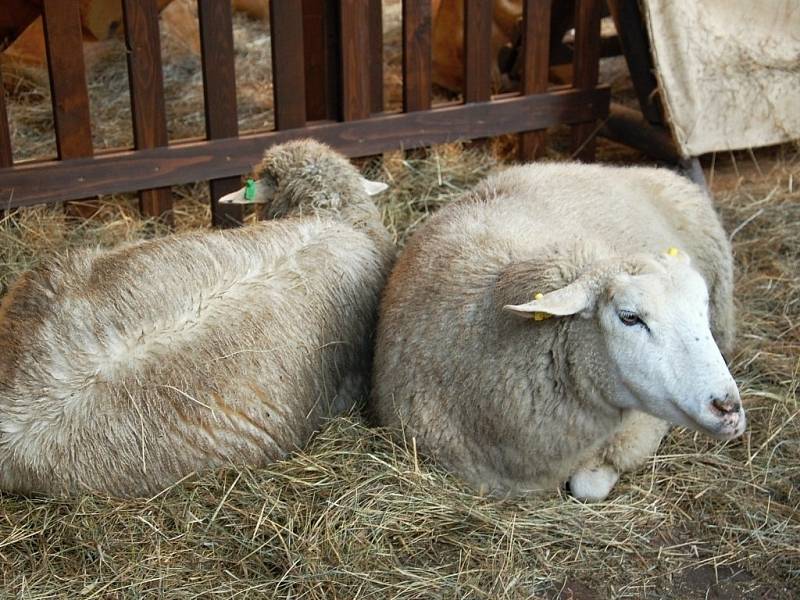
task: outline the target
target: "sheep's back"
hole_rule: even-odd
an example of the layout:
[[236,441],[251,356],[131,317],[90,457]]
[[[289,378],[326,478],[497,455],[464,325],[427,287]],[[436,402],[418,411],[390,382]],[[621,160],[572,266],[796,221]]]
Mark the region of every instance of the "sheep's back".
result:
[[229,464],[262,464],[302,445],[336,405],[352,404],[353,399],[337,397],[337,393],[351,393],[367,367],[369,337],[382,278],[381,257],[368,237],[343,224],[307,219],[265,223],[235,231],[185,235],[141,243],[106,252],[81,252],[61,259],[23,277],[9,293],[0,312],[0,343],[11,350],[0,363],[0,448],[3,488],[73,492],[85,488],[125,495],[153,492],[193,471]]
[[[567,282],[587,263],[602,257],[664,252],[673,245],[690,255],[696,268],[704,277],[712,295],[712,318],[721,322],[714,329],[723,349],[730,345],[733,336],[732,297],[732,257],[730,245],[710,198],[685,178],[664,169],[554,163],[516,166],[490,177],[462,199],[440,210],[411,239],[388,283],[383,310],[392,313],[392,306],[403,306],[394,319],[408,320],[409,326],[421,332],[428,320],[432,327],[446,328],[451,306],[473,302],[495,284],[498,273],[509,264],[532,260],[558,264]],[[423,300],[425,309],[413,305]]]

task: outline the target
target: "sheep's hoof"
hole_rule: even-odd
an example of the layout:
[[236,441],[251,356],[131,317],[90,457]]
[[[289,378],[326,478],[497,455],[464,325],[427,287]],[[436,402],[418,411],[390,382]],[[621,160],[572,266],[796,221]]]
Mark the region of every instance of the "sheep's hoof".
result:
[[618,479],[619,475],[610,465],[599,465],[597,466],[589,467],[578,470],[569,480],[569,488],[573,496],[580,500],[590,502],[596,502],[604,500],[608,495]]

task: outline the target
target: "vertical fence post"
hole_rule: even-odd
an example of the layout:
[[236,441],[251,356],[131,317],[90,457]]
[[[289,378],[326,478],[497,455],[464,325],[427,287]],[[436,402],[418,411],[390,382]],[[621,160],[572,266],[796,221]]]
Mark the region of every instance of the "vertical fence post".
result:
[[[575,19],[575,36],[573,66],[573,87],[577,89],[593,89],[597,86],[600,51],[600,0],[576,0]],[[572,143],[573,155],[577,158],[584,161],[593,161],[595,156],[597,125],[595,121],[573,125],[572,132]]]
[[306,116],[308,120],[337,120],[341,117],[339,67],[340,63],[339,32],[339,11],[338,0],[302,0],[303,18],[304,67],[306,98]]
[[[58,159],[63,160],[93,156],[93,149],[88,91],[82,48],[83,41],[78,3],[64,0],[43,0],[42,7],[44,32]],[[66,210],[71,214],[88,217],[92,211],[82,211],[80,204],[66,204]]]
[[5,93],[2,74],[0,70],[0,168],[9,167],[13,165],[13,158],[11,144],[11,137],[5,99]]
[[369,0],[369,20],[368,24],[370,40],[369,60],[370,68],[370,109],[372,113],[383,112],[383,33],[382,0]]
[[[155,0],[122,0],[128,67],[134,142],[136,149],[151,148],[168,145],[168,140],[163,85],[163,77],[158,20],[158,7]],[[146,216],[159,218],[168,223],[172,223],[172,201],[169,187],[139,191],[140,210]]]
[[302,127],[306,124],[306,92],[304,70],[304,39],[302,7],[298,3],[277,2],[273,0],[270,4],[270,20],[272,51],[272,65],[275,125],[275,129],[288,129]]
[[[216,0],[198,0],[198,13],[201,47],[206,135],[207,139],[214,139],[238,136],[238,123],[232,15],[230,3]],[[211,203],[212,225],[218,227],[232,227],[241,224],[243,217],[243,209],[241,205],[219,205],[219,198],[239,188],[241,181],[239,177],[227,177],[208,181]]]
[[[552,0],[523,0],[521,94],[526,95],[546,92],[549,82],[549,59]],[[543,155],[546,143],[546,136],[545,131],[523,132],[519,137],[519,159],[523,161],[533,160]]]
[[369,55],[370,49],[369,16],[369,4],[364,0],[340,0],[341,63],[340,67],[342,86],[342,117],[345,121],[369,118],[371,106],[370,95],[370,70]]
[[464,101],[468,103],[486,101],[491,99],[491,77],[492,55],[491,48],[492,8],[493,2],[486,0],[465,0],[464,19]]
[[403,108],[405,112],[425,110],[431,108],[432,72],[431,40],[432,30],[432,7],[430,1],[408,0],[403,0],[402,32],[403,46]]
[[44,0],[42,5],[45,41],[51,90],[58,159],[67,159],[91,156],[93,152],[91,133],[89,102],[82,48],[82,34],[78,2],[59,0]]
[[[5,93],[2,75],[2,70],[0,70],[0,169],[12,166],[13,162],[13,156],[11,146],[10,130],[9,125],[5,100]],[[5,208],[0,204],[0,221],[5,217]]]

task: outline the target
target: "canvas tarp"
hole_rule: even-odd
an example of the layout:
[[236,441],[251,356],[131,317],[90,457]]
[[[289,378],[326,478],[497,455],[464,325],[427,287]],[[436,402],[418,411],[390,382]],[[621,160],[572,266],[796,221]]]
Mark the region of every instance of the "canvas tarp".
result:
[[694,156],[708,152],[768,145],[800,138],[800,0],[643,0],[642,6],[649,32],[659,86],[675,140],[684,156]]

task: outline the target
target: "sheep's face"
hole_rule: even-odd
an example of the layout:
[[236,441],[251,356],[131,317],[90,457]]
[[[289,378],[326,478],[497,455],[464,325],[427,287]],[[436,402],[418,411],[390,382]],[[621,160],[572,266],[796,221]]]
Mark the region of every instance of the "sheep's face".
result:
[[703,279],[684,256],[674,257],[665,255],[655,260],[651,258],[633,261],[620,271],[589,275],[532,303],[508,308],[516,312],[524,306],[526,310],[561,315],[577,314],[595,320],[611,363],[612,376],[617,382],[617,402],[620,407],[638,409],[676,424],[687,426],[721,439],[736,438],[744,432],[746,421],[738,390],[710,330],[708,290]]
[[635,407],[674,423],[698,429],[716,437],[725,439],[737,437],[743,433],[746,420],[736,385],[714,340],[709,325],[709,296],[704,280],[686,261],[672,261],[662,268],[633,275],[623,273],[613,277],[597,306],[597,317],[609,355],[617,370],[617,375],[635,403]]
[[265,214],[269,218],[301,214],[311,214],[323,209],[339,210],[347,203],[359,202],[364,198],[384,190],[387,186],[382,183],[369,181],[362,177],[348,160],[324,144],[309,139],[290,142],[275,146],[267,150],[260,165],[256,169],[255,176],[248,185],[219,199],[221,203],[251,204],[267,204]]

